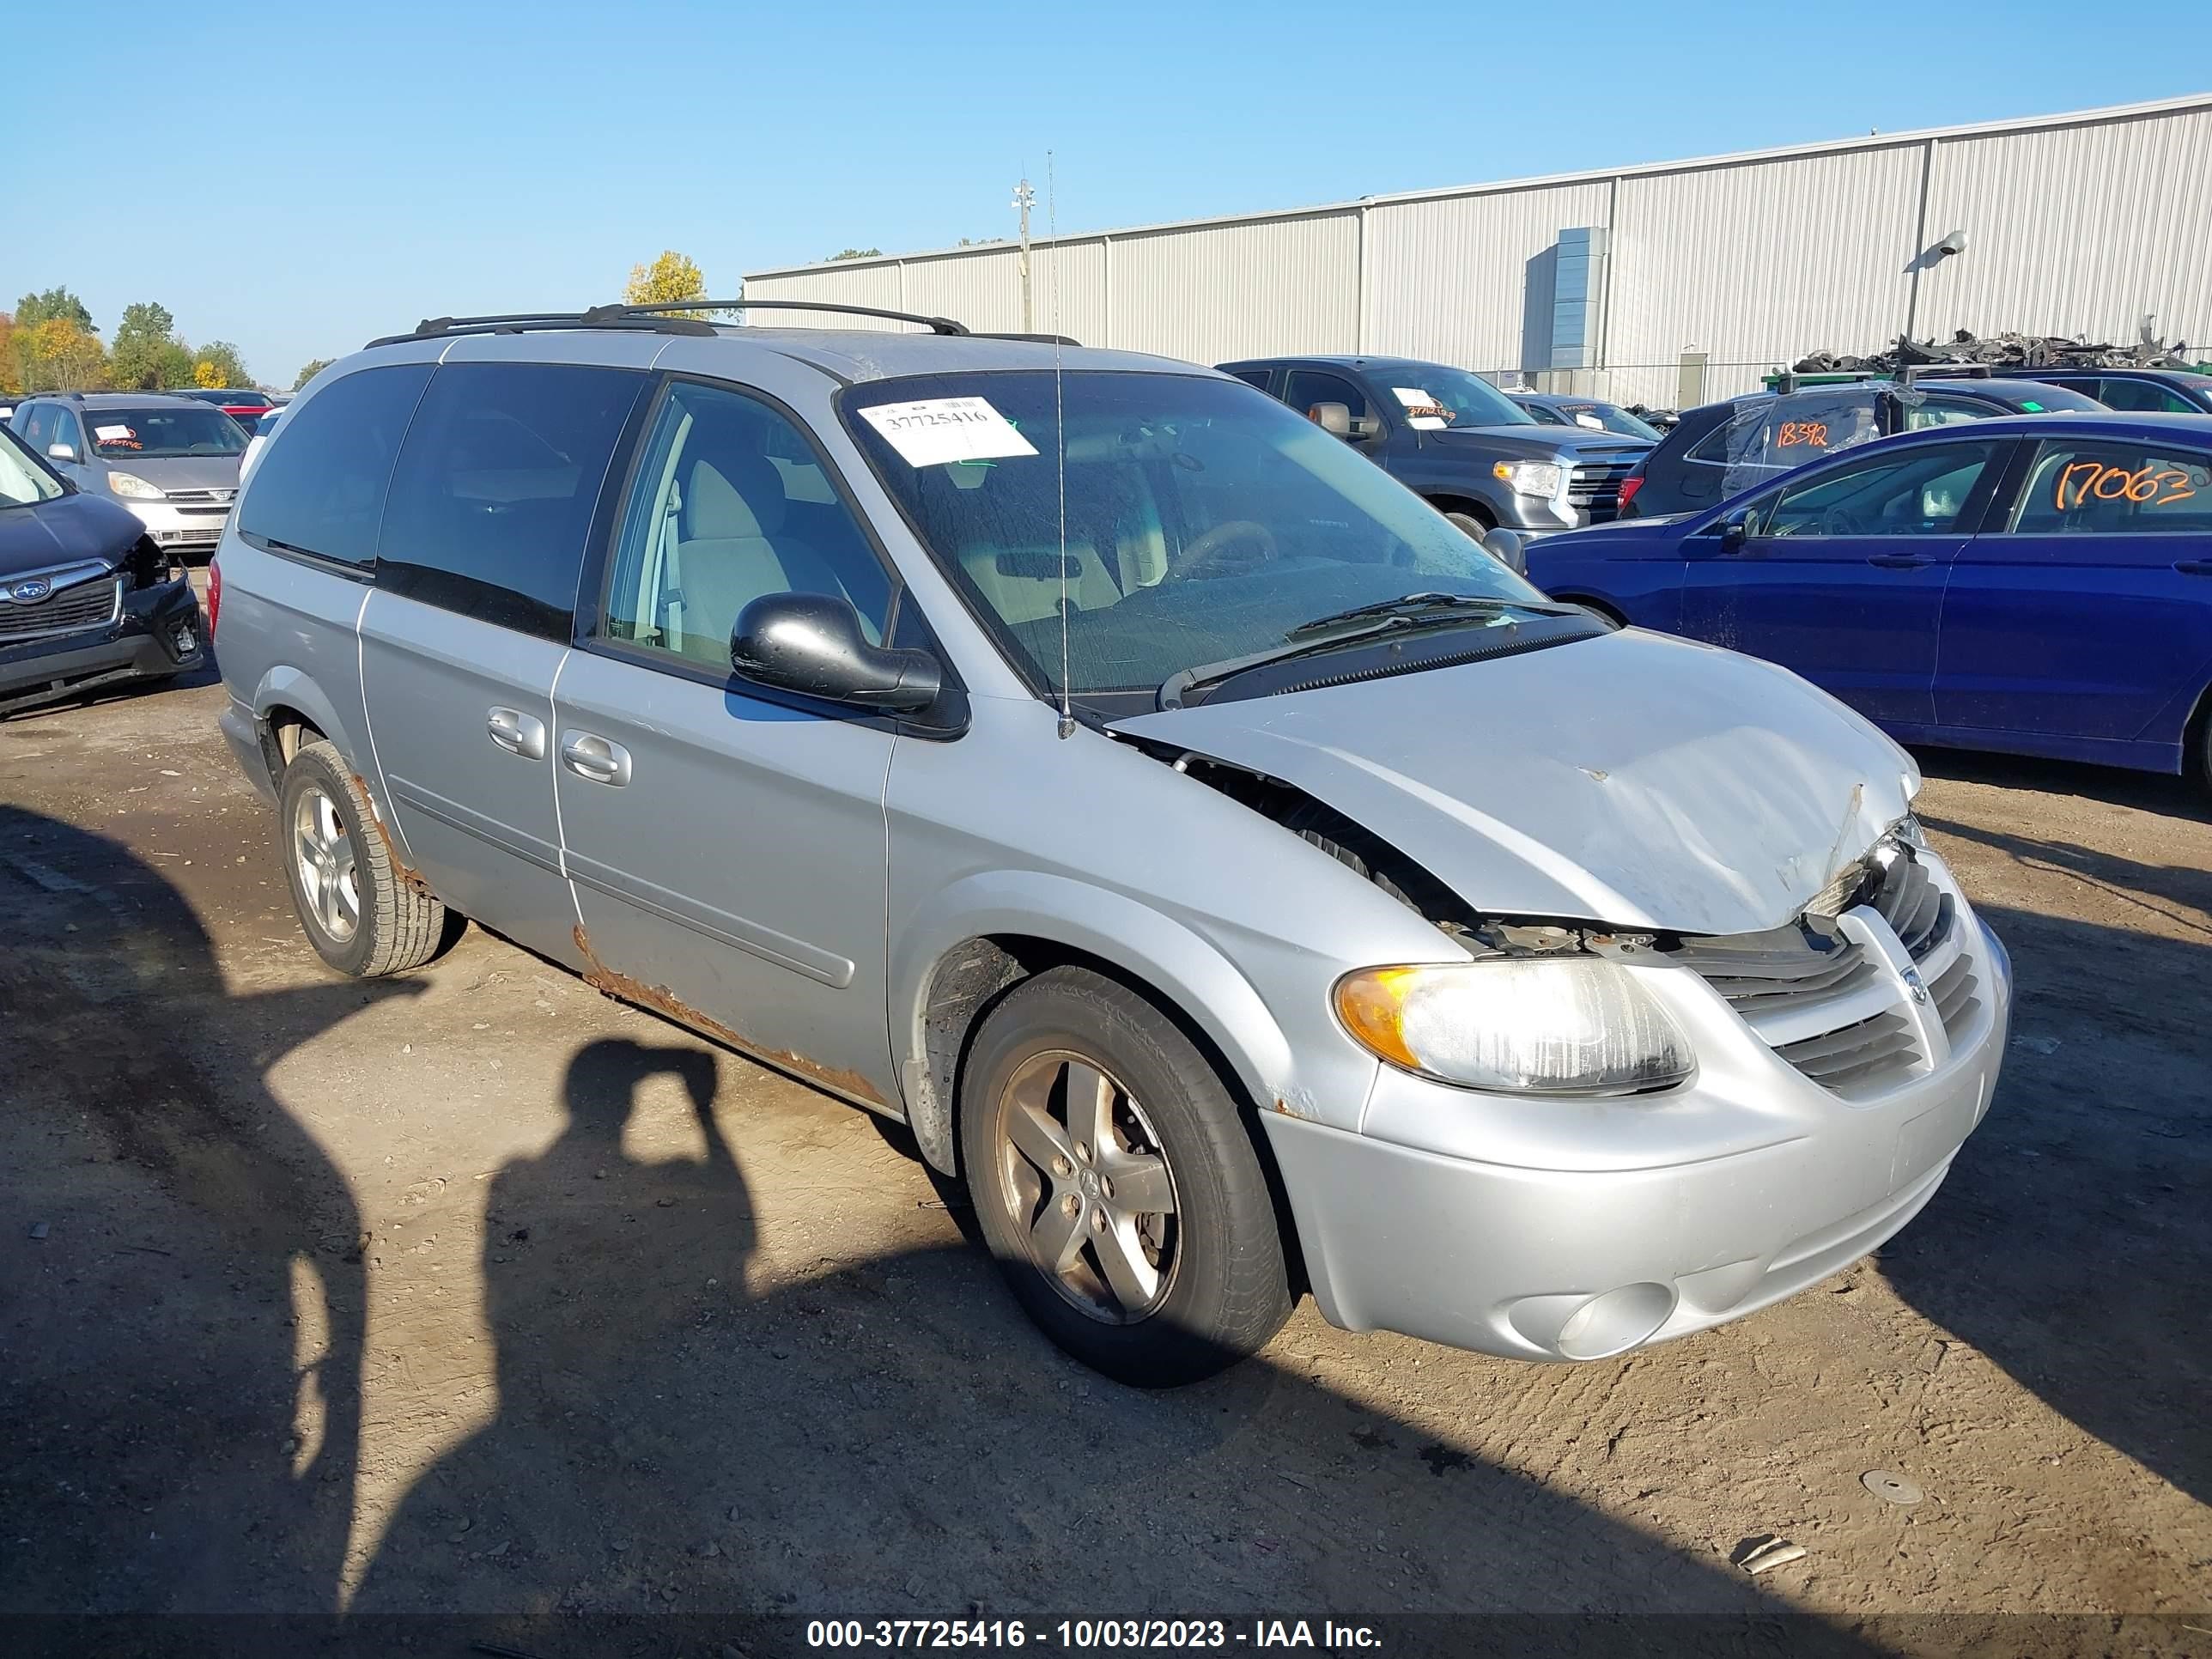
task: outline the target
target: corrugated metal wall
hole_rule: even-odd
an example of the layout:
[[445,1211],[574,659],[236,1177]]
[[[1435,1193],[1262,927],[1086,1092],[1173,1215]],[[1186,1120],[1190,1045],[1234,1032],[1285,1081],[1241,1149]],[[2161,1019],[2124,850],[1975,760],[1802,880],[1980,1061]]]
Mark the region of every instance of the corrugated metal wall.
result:
[[[2147,313],[2167,338],[2212,341],[2212,95],[2123,110],[1859,140],[1744,156],[1061,239],[1033,249],[1034,327],[1084,341],[1208,362],[1292,351],[1394,353],[1439,359],[1505,378],[1548,364],[1549,264],[1561,230],[1589,225],[1611,230],[1597,371],[1583,386],[1626,401],[1675,404],[1685,351],[1706,356],[1705,396],[1726,396],[1815,347],[1858,352],[1882,347],[1913,319],[1916,336],[2013,330],[2130,339]],[[1017,250],[992,246],[760,273],[746,279],[753,297],[838,299],[954,316],[981,330],[1022,327]],[[1923,250],[1953,228],[1968,233],[1966,253],[1931,264]]]

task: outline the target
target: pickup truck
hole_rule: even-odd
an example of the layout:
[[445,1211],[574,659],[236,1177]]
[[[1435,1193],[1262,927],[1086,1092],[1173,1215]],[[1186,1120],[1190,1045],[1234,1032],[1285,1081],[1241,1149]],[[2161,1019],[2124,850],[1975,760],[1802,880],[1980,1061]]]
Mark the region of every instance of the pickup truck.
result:
[[1601,431],[1540,423],[1490,383],[1465,369],[1408,358],[1352,355],[1242,360],[1217,366],[1308,416],[1425,498],[1478,540],[1496,528],[1514,531],[1524,540],[1610,520],[1617,514],[1620,483],[1651,447],[1650,442]]

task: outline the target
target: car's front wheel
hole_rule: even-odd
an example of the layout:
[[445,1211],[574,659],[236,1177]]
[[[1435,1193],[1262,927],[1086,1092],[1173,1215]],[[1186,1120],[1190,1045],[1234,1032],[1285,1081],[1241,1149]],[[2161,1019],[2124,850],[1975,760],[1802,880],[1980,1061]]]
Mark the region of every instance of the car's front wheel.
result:
[[1128,987],[1080,967],[1060,967],[1022,982],[985,1019],[970,1049],[961,1094],[963,1158],[978,1224],[1016,1295],[1046,1334],[1072,1355],[1115,1379],[1143,1387],[1170,1387],[1209,1376],[1254,1353],[1283,1325],[1293,1304],[1269,1186],[1234,1095],[1211,1063],[1174,1021]]
[[322,959],[341,972],[356,976],[384,976],[418,966],[435,954],[444,937],[447,916],[443,903],[406,878],[372,819],[373,807],[333,744],[319,737],[303,744],[283,770],[278,814],[279,851],[301,927]]

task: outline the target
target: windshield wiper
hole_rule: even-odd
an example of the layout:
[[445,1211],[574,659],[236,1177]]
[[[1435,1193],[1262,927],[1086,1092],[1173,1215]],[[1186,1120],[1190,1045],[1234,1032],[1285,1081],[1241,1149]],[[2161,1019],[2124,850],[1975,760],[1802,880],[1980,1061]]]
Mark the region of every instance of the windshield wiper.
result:
[[1304,622],[1288,630],[1287,640],[1303,640],[1341,624],[1370,617],[1387,617],[1395,623],[1413,621],[1433,611],[1474,610],[1491,614],[1510,609],[1548,615],[1572,614],[1573,607],[1491,596],[1467,595],[1431,591],[1416,592],[1351,608]]

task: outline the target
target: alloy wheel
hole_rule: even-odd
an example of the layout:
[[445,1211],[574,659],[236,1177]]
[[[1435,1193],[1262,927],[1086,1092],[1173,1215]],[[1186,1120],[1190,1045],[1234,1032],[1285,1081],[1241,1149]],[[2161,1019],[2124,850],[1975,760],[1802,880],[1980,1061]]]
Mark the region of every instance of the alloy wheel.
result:
[[1111,1324],[1133,1324],[1158,1308],[1171,1287],[1177,1260],[1177,1200],[1175,1181],[1158,1136],[1136,1097],[1114,1075],[1085,1056],[1055,1049],[1023,1061],[1006,1083],[999,1103],[1000,1150],[1006,1202],[1036,1266],[1067,1300],[1092,1317]]
[[294,812],[294,854],[303,900],[322,930],[336,944],[351,939],[360,925],[361,909],[358,869],[352,842],[333,799],[319,787],[311,784],[300,793]]

